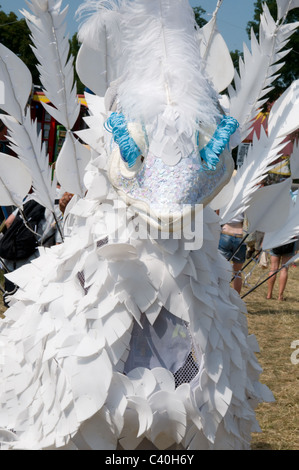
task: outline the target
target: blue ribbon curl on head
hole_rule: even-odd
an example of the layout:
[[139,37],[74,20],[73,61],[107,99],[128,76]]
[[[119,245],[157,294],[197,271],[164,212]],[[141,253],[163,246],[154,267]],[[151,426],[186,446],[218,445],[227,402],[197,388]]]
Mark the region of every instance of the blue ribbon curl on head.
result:
[[114,112],[109,117],[104,125],[107,131],[112,133],[114,141],[119,147],[121,156],[124,161],[128,164],[129,168],[134,166],[141,152],[134,140],[130,135],[127,126],[126,120],[123,114],[119,114]]
[[213,136],[210,141],[200,152],[200,157],[204,160],[205,164],[205,169],[210,170],[215,170],[216,166],[219,161],[219,157],[229,142],[231,135],[236,131],[239,126],[237,120],[229,116],[224,116],[217,128]]

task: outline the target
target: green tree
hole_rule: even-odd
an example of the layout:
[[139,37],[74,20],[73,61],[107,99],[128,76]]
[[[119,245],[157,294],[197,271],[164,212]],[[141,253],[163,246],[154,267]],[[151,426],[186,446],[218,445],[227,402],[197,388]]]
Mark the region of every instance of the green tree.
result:
[[[286,56],[284,65],[279,72],[280,76],[275,82],[275,89],[269,93],[269,100],[274,101],[294,80],[298,79],[299,73],[299,35],[295,32],[291,37],[285,49],[292,49],[292,51]],[[262,3],[266,3],[273,18],[276,22],[277,14],[277,7],[276,0],[257,0],[254,5],[255,8],[253,21],[248,22],[247,28],[247,32],[250,38],[250,32],[252,27],[258,39],[259,35],[259,28],[260,16],[263,12]],[[299,21],[299,8],[295,8],[288,13],[286,21],[288,23]]]
[[202,27],[208,22],[203,18],[202,14],[203,15],[207,12],[201,7],[195,7],[193,8],[196,22],[197,23],[199,27]]
[[74,79],[76,83],[77,89],[77,93],[79,94],[83,94],[85,89],[85,87],[80,80],[77,73],[75,65],[76,63],[76,59],[80,48],[80,44],[78,40],[77,34],[74,34],[70,41],[69,40],[70,48],[70,53],[73,57],[74,58],[73,62],[74,66]]
[[31,47],[32,43],[30,39],[30,31],[26,23],[25,19],[19,19],[15,13],[11,12],[7,14],[0,9],[0,43],[1,43],[17,55],[27,66],[31,72],[34,84],[40,84],[38,71],[36,68],[37,61]]

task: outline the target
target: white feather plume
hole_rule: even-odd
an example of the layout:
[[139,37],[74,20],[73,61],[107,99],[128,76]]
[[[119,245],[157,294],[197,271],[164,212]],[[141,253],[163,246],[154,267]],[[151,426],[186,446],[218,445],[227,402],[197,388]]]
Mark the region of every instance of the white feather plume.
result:
[[146,124],[151,122],[154,117],[168,109],[178,110],[186,124],[193,127],[200,122],[207,125],[214,124],[219,114],[216,104],[216,95],[203,74],[203,63],[198,51],[198,45],[196,35],[194,13],[187,0],[154,0],[147,2],[137,0],[133,3],[124,1],[124,6],[121,10],[121,28],[124,57],[123,75],[125,79],[119,84],[118,93],[122,109],[125,115],[135,119],[143,120]]
[[78,35],[79,40],[82,44],[77,59],[76,66],[77,72],[82,82],[91,90],[99,96],[103,97],[112,81],[116,80],[120,74],[121,46],[119,23],[120,17],[118,10],[119,6],[119,2],[93,2],[87,1],[79,7],[77,14],[82,20],[83,14],[93,13],[80,27]]
[[272,84],[279,75],[277,73],[283,65],[281,59],[291,50],[281,50],[283,49],[298,26],[299,22],[288,24],[274,21],[266,4],[264,2],[260,25],[259,38],[258,42],[253,31],[251,33],[251,53],[244,44],[244,60],[240,59],[239,65],[240,75],[235,71],[234,86],[229,86],[230,106],[230,114],[240,123],[240,141],[242,141],[248,136],[254,120],[259,110],[266,100],[265,96],[273,88]]
[[268,136],[263,128],[261,128],[260,140],[254,133],[253,144],[250,148],[243,164],[238,170],[235,179],[235,188],[230,201],[220,212],[223,224],[227,222],[246,210],[249,206],[252,198],[259,185],[275,161],[280,155],[280,151],[284,148],[286,144],[285,140],[287,136],[299,127],[299,100],[297,100],[297,96],[299,89],[299,80],[297,80],[286,90],[273,107],[269,115],[268,128]]

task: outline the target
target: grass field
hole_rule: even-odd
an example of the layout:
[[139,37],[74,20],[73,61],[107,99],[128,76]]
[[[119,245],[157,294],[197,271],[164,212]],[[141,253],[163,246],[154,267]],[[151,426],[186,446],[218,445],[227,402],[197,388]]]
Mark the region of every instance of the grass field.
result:
[[[299,364],[292,363],[291,358],[296,352],[290,345],[295,341],[299,341],[299,262],[297,267],[289,267],[289,277],[285,292],[286,301],[282,302],[276,300],[278,292],[278,278],[275,283],[273,300],[266,300],[266,282],[243,299],[247,304],[249,333],[254,333],[259,343],[260,351],[257,356],[263,369],[261,377],[261,382],[267,385],[275,396],[275,403],[265,404],[260,405],[257,410],[258,421],[263,432],[253,435],[252,448],[257,449],[282,450],[299,450]],[[249,281],[251,285],[263,278],[267,272],[258,266],[254,269]],[[241,295],[245,294],[249,288],[244,287]],[[249,272],[250,266],[245,270]]]
[[[266,284],[264,284],[244,298],[248,312],[248,322],[249,332],[255,334],[260,347],[260,352],[256,355],[263,369],[261,377],[261,382],[267,385],[275,396],[275,403],[261,404],[257,410],[257,416],[262,432],[253,435],[252,444],[252,450],[299,450],[299,364],[292,363],[291,355],[297,352],[290,345],[295,341],[299,341],[299,262],[297,267],[289,267],[289,278],[285,293],[286,301],[282,302],[277,301],[277,281],[274,291],[273,300],[266,300]],[[243,288],[241,295],[245,294],[256,282],[264,278],[268,271],[256,266],[247,281],[250,285]],[[5,310],[0,299],[0,316]],[[248,274],[253,265],[250,265],[244,272]]]

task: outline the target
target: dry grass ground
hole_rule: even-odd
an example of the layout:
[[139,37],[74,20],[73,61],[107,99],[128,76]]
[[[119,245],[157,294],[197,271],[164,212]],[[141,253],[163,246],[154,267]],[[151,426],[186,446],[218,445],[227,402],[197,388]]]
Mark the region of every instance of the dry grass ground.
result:
[[[260,405],[257,410],[257,417],[263,433],[253,434],[252,448],[267,450],[299,450],[299,364],[292,363],[291,356],[296,351],[290,347],[293,342],[299,340],[299,262],[297,267],[289,267],[289,277],[285,293],[286,301],[282,302],[277,300],[278,288],[278,277],[275,284],[273,300],[266,300],[267,284],[263,284],[244,298],[248,312],[248,324],[250,333],[254,333],[259,343],[260,351],[257,356],[262,367],[261,382],[267,385],[275,396],[275,403],[265,404]],[[248,281],[251,286],[265,278],[266,271],[257,266],[253,271]],[[242,296],[248,291],[249,287],[244,286]],[[245,269],[248,273],[252,265]]]
[[[291,363],[291,355],[295,350],[291,348],[291,343],[299,339],[299,262],[298,267],[289,269],[289,278],[285,294],[286,302],[280,302],[276,300],[266,300],[266,283],[244,298],[247,306],[249,332],[256,335],[260,348],[260,352],[257,356],[262,367],[261,382],[267,385],[272,391],[276,399],[275,403],[261,404],[257,410],[257,416],[262,432],[253,435],[252,444],[252,450],[299,450],[299,365]],[[267,274],[258,265],[253,271],[248,281],[251,286],[263,276]],[[5,311],[0,295],[0,316]],[[248,292],[249,287],[244,286],[242,295]],[[274,299],[277,297],[277,282],[274,292]],[[252,265],[245,269],[248,274]]]

